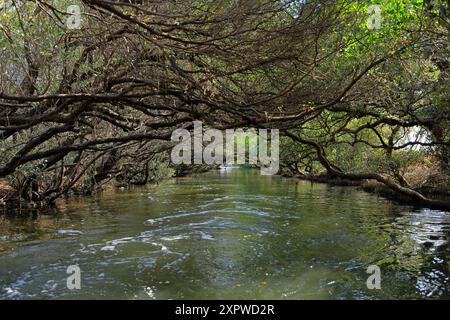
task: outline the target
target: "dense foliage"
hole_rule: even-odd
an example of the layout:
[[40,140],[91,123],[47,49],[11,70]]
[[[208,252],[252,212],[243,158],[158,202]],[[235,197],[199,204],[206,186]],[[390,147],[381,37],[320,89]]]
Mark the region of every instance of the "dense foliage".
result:
[[[191,129],[194,119],[219,129],[256,127],[281,129],[283,136],[281,158],[284,171],[307,176],[320,174],[357,180],[375,180],[398,192],[430,205],[447,206],[445,202],[429,199],[418,191],[425,186],[447,188],[450,162],[449,45],[449,2],[436,0],[337,0],[255,0],[241,1],[221,0],[199,1],[85,0],[78,2],[52,0],[2,0],[0,11],[0,177],[15,189],[4,197],[14,196],[27,202],[46,204],[69,192],[91,193],[101,184],[113,180],[121,185],[140,184],[173,174],[167,151],[171,148],[170,135],[175,128]],[[68,5],[78,4],[80,16],[67,14]]]

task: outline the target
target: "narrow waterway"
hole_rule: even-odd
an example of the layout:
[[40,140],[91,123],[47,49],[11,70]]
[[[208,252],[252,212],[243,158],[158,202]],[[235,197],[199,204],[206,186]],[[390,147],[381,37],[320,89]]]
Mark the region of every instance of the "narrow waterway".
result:
[[[450,213],[398,205],[388,200],[348,187],[338,187],[278,177],[262,176],[255,170],[234,169],[169,180],[159,185],[105,194],[101,196],[70,200],[57,210],[21,217],[0,215],[0,299],[69,299],[74,298],[117,299],[358,299],[381,298],[392,299],[425,298],[438,299],[449,298]],[[79,265],[81,272],[81,290],[69,290],[66,285],[69,265]],[[369,290],[366,285],[369,265],[379,265],[381,272],[381,290]]]

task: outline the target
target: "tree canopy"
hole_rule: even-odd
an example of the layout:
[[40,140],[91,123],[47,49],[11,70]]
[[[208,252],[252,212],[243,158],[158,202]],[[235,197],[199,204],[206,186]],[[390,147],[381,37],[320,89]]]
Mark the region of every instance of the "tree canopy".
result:
[[[413,0],[302,0],[199,0],[157,1],[135,0],[85,0],[77,2],[54,0],[2,0],[0,14],[0,175],[14,185],[21,198],[48,203],[74,190],[91,192],[102,182],[111,179],[124,183],[144,183],[159,170],[168,170],[167,150],[172,147],[170,135],[177,128],[191,129],[193,121],[201,120],[208,126],[220,129],[257,127],[280,129],[283,135],[281,160],[285,171],[303,175],[322,174],[356,180],[375,180],[398,192],[428,205],[449,207],[447,202],[427,198],[420,189],[435,172],[444,179],[439,184],[447,185],[450,161],[449,90],[449,1]],[[406,176],[413,166],[428,170],[421,179]]]

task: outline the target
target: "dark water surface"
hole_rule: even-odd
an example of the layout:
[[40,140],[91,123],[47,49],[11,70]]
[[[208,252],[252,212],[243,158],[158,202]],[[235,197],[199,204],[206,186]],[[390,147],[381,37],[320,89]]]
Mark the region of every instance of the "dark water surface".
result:
[[[69,299],[73,298],[118,299],[365,299],[374,298],[403,299],[420,298],[449,299],[450,213],[404,206],[348,187],[335,187],[278,177],[262,176],[255,170],[234,169],[222,172],[214,172],[171,180],[160,185],[69,201],[60,210],[23,218],[0,215],[0,299]],[[368,290],[366,285],[368,265],[378,265],[381,269],[381,290]],[[77,264],[81,270],[81,290],[69,290],[66,285],[67,267]]]

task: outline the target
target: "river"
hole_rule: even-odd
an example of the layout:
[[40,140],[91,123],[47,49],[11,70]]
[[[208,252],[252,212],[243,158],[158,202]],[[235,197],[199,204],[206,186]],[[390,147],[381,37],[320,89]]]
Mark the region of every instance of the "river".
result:
[[[0,215],[0,299],[422,299],[449,299],[450,213],[401,205],[351,187],[339,187],[274,176],[261,176],[257,170],[231,169],[165,181],[161,184],[70,200],[49,211],[21,216]],[[368,290],[366,283],[370,264],[379,266],[381,273],[381,289]],[[79,265],[81,286],[79,290],[69,290],[67,286],[67,268],[71,265]]]

